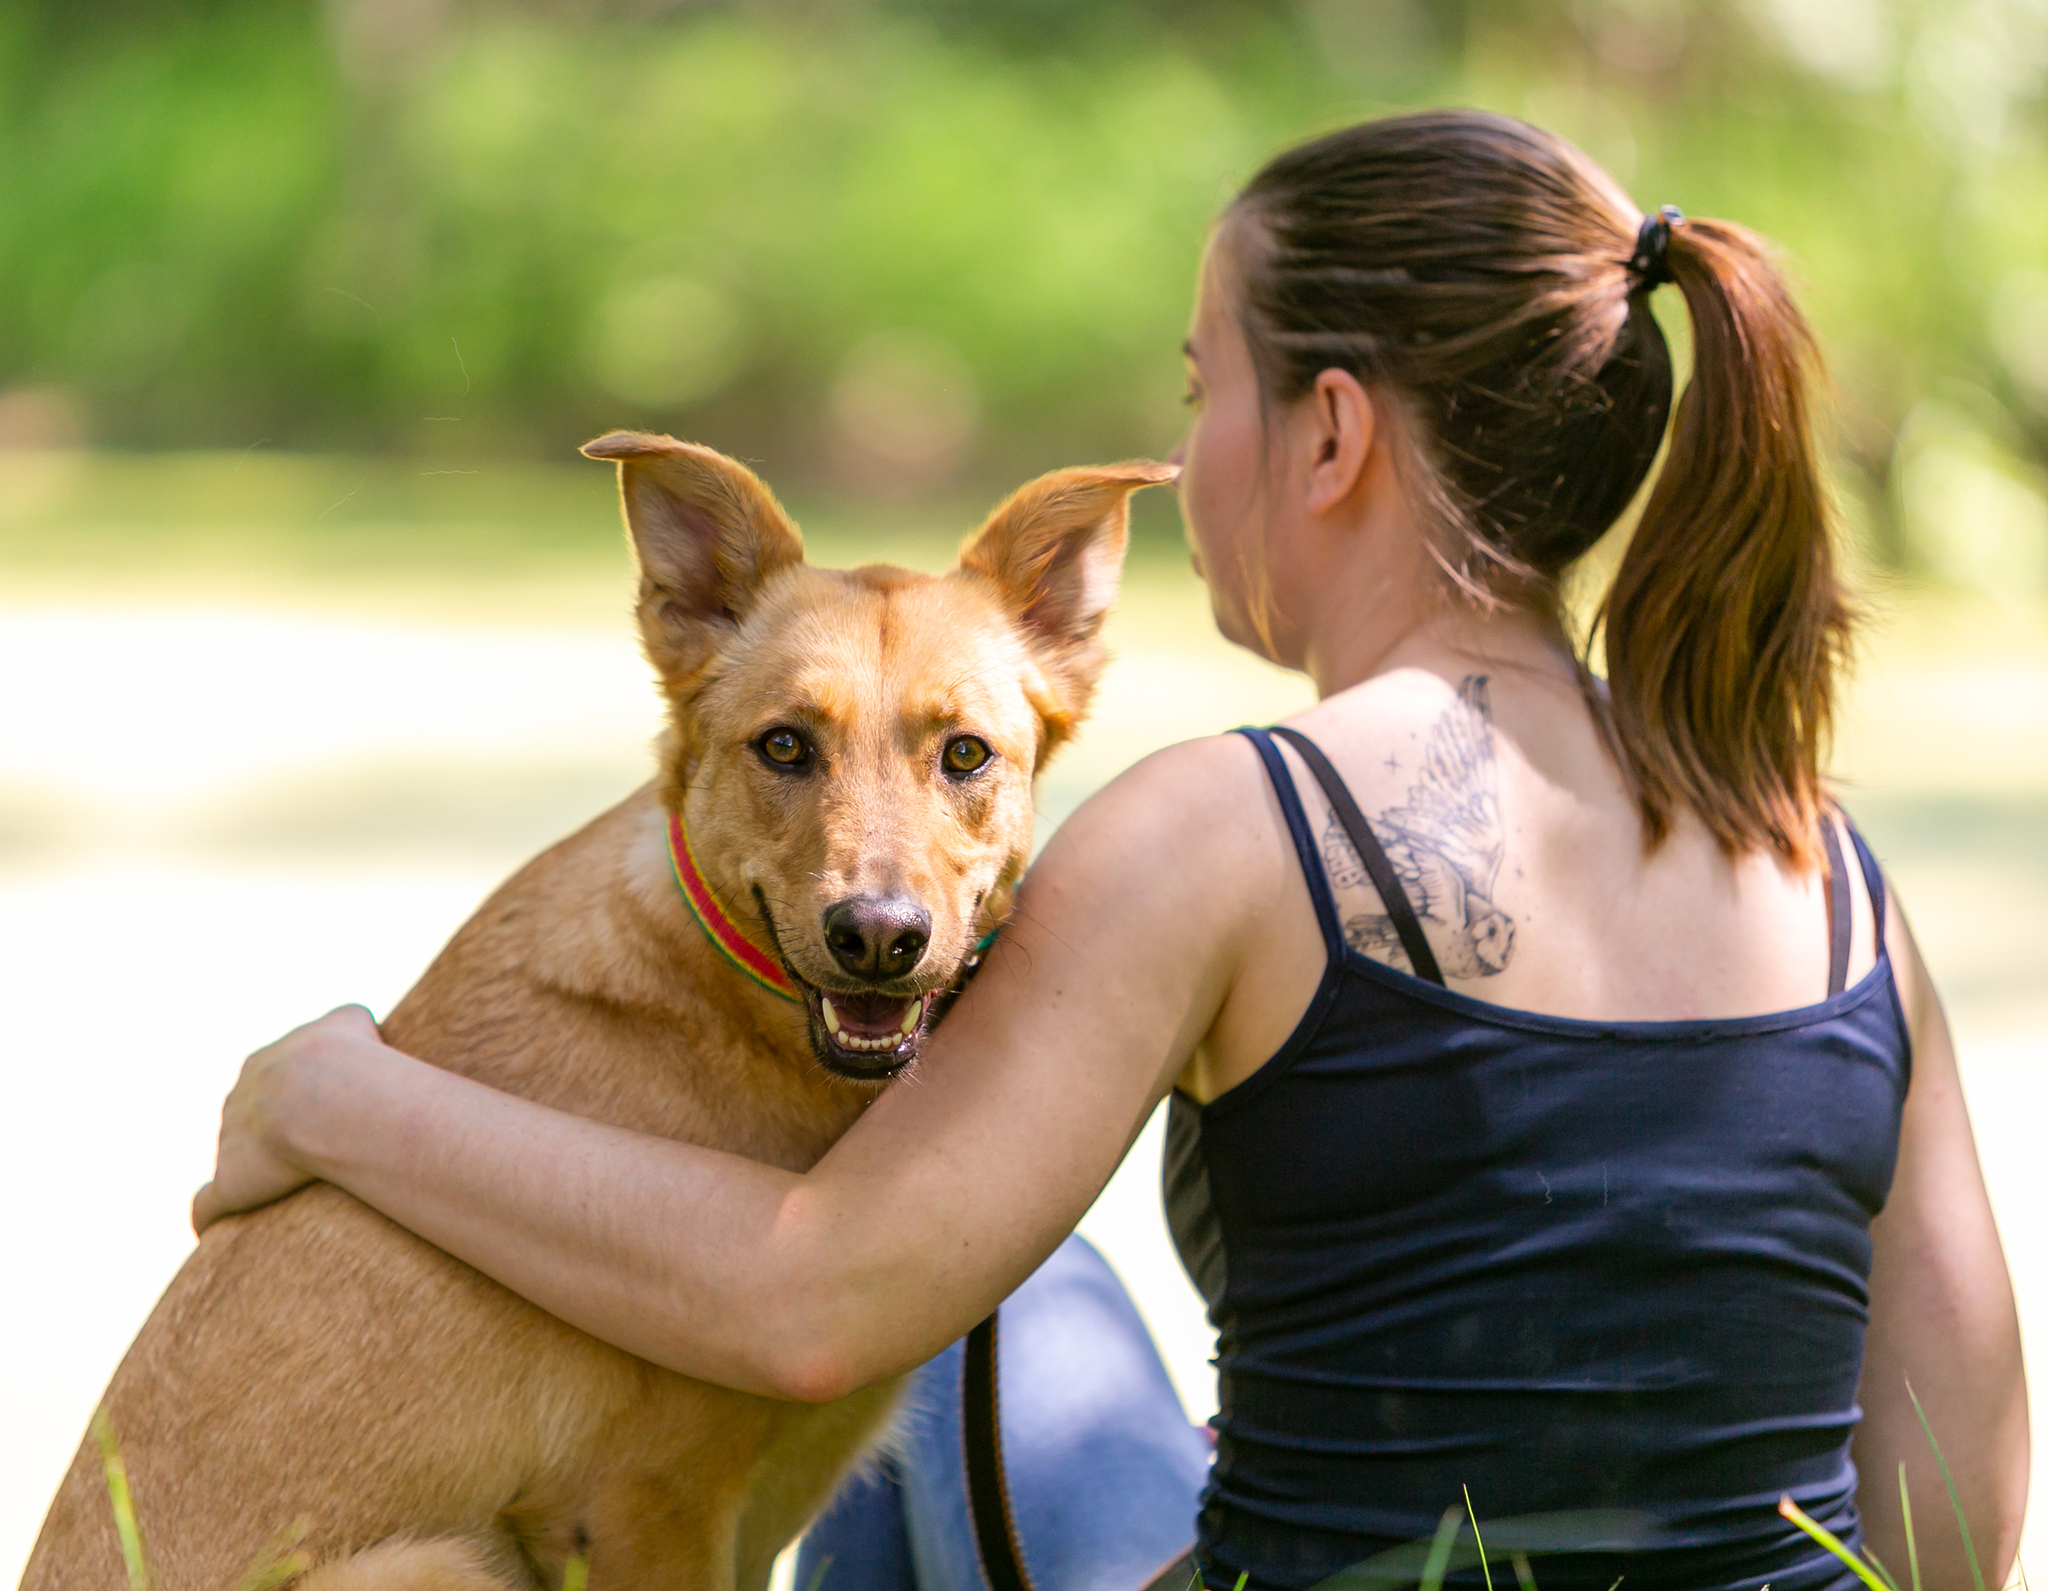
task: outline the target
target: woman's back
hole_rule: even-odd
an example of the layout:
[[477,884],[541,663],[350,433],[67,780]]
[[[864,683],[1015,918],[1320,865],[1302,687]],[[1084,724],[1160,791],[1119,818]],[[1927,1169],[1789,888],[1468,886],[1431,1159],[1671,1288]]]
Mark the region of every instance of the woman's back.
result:
[[[1296,879],[1263,942],[1298,952],[1295,918],[1310,924],[1313,986],[1276,1050],[1205,1104],[1174,1096],[1166,1188],[1175,1238],[1219,1329],[1219,1454],[1201,1525],[1211,1583],[1301,1586],[1423,1536],[1469,1491],[1499,1551],[1546,1552],[1545,1585],[1605,1587],[1622,1571],[1642,1586],[1833,1585],[1843,1573],[1776,1513],[1781,1492],[1854,1541],[1856,1472],[1849,1462],[1871,1255],[1869,1228],[1891,1181],[1907,1077],[1907,1040],[1886,962],[1866,931],[1855,983],[1831,993],[1829,913],[1792,880],[1744,875],[1716,851],[1668,865],[1617,839],[1638,816],[1601,787],[1602,758],[1583,699],[1497,668],[1449,683],[1424,671],[1387,674],[1310,714],[1332,728],[1371,710],[1377,733],[1336,749],[1360,776],[1370,828],[1363,851],[1346,836],[1344,787],[1327,792],[1283,738],[1253,732]],[[1637,934],[1697,946],[1688,925],[1712,919],[1731,941],[1726,967],[1689,984],[1680,957],[1643,955]],[[1774,959],[1812,968],[1812,985],[1781,1005],[1763,1004],[1785,981]],[[1416,910],[1404,926],[1371,883],[1376,862]],[[1773,940],[1773,918],[1811,940],[1789,955]],[[1277,980],[1251,974],[1231,998],[1253,998]],[[1844,867],[1882,901],[1873,863]],[[1617,989],[1635,997],[1620,1008],[1586,1003]],[[1619,924],[1605,908],[1617,896],[1637,903]]]

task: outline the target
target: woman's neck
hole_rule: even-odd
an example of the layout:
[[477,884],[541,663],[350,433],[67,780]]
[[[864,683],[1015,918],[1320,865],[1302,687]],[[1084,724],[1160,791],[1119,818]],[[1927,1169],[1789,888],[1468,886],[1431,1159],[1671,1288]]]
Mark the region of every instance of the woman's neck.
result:
[[1439,584],[1424,590],[1387,591],[1380,599],[1335,603],[1331,614],[1304,637],[1301,667],[1313,682],[1321,700],[1378,675],[1403,666],[1536,670],[1576,684],[1576,666],[1566,639],[1554,625],[1517,608],[1487,613]]
[[1555,621],[1519,608],[1484,606],[1453,586],[1397,468],[1391,439],[1373,446],[1347,496],[1324,505],[1308,501],[1306,490],[1281,489],[1284,511],[1265,533],[1270,575],[1275,576],[1275,634],[1262,633],[1259,650],[1274,661],[1307,674],[1323,699],[1397,667],[1489,666],[1536,670],[1578,683],[1572,649]]

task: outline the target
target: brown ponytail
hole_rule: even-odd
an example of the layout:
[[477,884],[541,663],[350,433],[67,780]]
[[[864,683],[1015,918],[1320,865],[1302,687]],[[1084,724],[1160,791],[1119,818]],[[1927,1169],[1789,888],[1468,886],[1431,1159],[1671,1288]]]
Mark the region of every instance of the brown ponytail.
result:
[[1852,619],[1835,571],[1831,508],[1816,455],[1809,393],[1818,353],[1808,327],[1757,236],[1727,222],[1695,220],[1670,232],[1666,268],[1686,299],[1693,330],[1694,372],[1678,407],[1667,459],[1603,607],[1613,727],[1652,843],[1663,837],[1674,806],[1690,807],[1730,853],[1767,843],[1797,865],[1811,863],[1819,802],[1818,761],[1834,715],[1834,682]]
[[[1671,362],[1644,277],[1631,267],[1640,216],[1612,180],[1567,143],[1517,120],[1471,111],[1436,111],[1366,123],[1282,153],[1253,178],[1225,217],[1248,343],[1268,401],[1295,401],[1333,366],[1396,398],[1411,443],[1404,464],[1449,582],[1477,601],[1525,608],[1563,627],[1564,573],[1612,527],[1648,475],[1673,402]],[[1694,325],[1694,366],[1663,471],[1602,610],[1610,690],[1600,709],[1653,846],[1668,833],[1675,809],[1690,808],[1731,854],[1766,845],[1802,867],[1814,860],[1819,762],[1850,617],[1834,568],[1830,509],[1810,428],[1812,337],[1758,239],[1729,223],[1696,220],[1669,232],[1664,271],[1683,291]]]

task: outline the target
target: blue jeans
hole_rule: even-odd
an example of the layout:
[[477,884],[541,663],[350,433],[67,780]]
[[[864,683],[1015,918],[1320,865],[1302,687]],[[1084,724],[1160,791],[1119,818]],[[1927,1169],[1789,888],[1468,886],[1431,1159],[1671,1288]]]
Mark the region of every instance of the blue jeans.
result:
[[[1109,1265],[1078,1235],[1069,1238],[1000,1308],[998,1372],[1004,1461],[1013,1516],[1031,1578],[1042,1591],[1138,1591],[1189,1547],[1212,1449],[1204,1431],[1189,1425],[1141,1318]],[[881,1591],[988,1591],[975,1542],[966,1486],[962,1432],[963,1344],[956,1343],[914,1374],[903,1419],[888,1454],[851,1477],[801,1543],[795,1591]]]

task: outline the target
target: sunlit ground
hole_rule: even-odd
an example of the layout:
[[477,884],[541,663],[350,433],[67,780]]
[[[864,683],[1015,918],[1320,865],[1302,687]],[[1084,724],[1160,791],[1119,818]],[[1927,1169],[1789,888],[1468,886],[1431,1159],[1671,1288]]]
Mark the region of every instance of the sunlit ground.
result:
[[[13,541],[0,508],[0,992],[5,992],[11,1140],[0,1164],[11,1302],[0,1321],[0,1582],[13,1576],[108,1372],[189,1245],[185,1202],[208,1168],[217,1105],[243,1052],[344,998],[388,1008],[477,899],[519,861],[644,778],[655,705],[625,621],[625,568],[604,523],[603,481],[578,476],[557,495],[580,529],[559,543],[522,530],[530,513],[498,504],[459,531],[385,517],[318,540],[327,478],[274,477],[311,496],[235,500],[228,532],[137,495],[176,472],[136,470],[86,499],[17,491]],[[2048,1322],[2048,1210],[2034,1191],[2048,1043],[2048,980],[2040,972],[2048,867],[2048,615],[2033,607],[1895,593],[1870,638],[1839,760],[1855,811],[1900,887],[1952,1010],[1986,1166],[2029,1327]],[[1119,654],[1087,734],[1041,782],[1049,820],[1141,753],[1179,738],[1278,716],[1307,698],[1302,685],[1221,644],[1185,563],[1155,543],[1137,562],[1113,634]],[[1137,1293],[1193,1416],[1213,1407],[1209,1336],[1156,1213],[1156,1123],[1085,1224]],[[942,561],[943,542],[877,531],[812,534],[818,561]]]

